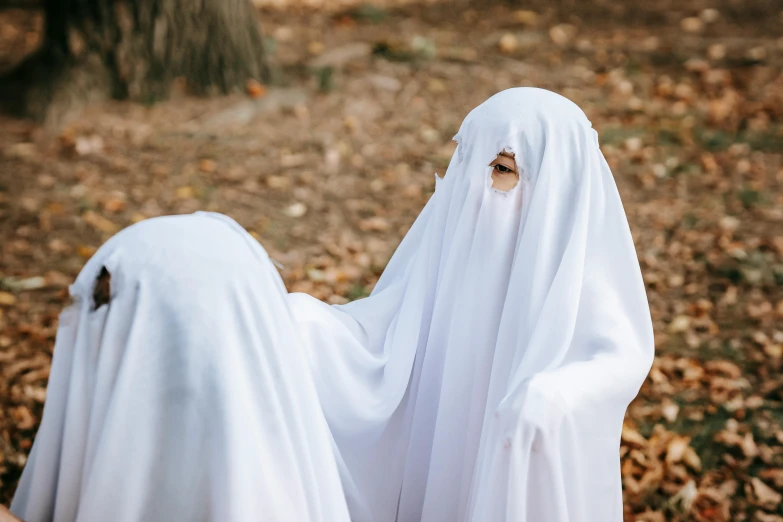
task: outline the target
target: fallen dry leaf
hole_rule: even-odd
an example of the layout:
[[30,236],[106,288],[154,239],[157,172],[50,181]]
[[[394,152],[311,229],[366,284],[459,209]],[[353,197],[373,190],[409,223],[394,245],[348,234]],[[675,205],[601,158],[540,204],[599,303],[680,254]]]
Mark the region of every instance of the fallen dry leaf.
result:
[[0,306],[12,306],[16,304],[17,300],[16,296],[8,292],[0,291]]
[[770,487],[757,477],[753,477],[750,482],[752,493],[756,504],[765,509],[771,510],[775,510],[781,502],[783,495]]

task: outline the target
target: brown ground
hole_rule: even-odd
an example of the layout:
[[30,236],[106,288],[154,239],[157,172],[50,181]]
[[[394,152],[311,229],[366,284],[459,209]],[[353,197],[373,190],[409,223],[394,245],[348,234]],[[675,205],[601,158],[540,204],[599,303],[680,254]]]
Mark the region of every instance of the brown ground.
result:
[[[67,300],[66,286],[97,247],[118,229],[150,216],[206,209],[228,213],[256,235],[278,261],[289,289],[308,292],[334,303],[367,295],[391,253],[433,190],[433,172],[444,170],[454,146],[450,140],[467,111],[498,90],[521,84],[555,89],[580,104],[594,123],[624,199],[646,280],[656,331],[658,355],[650,377],[629,411],[622,450],[627,520],[783,521],[783,375],[783,92],[783,14],[773,1],[703,12],[706,2],[649,2],[642,6],[564,4],[560,12],[536,8],[537,16],[500,6],[470,11],[447,4],[386,9],[366,7],[351,15],[297,8],[263,12],[266,35],[276,41],[276,58],[290,86],[268,89],[263,96],[195,99],[176,94],[172,100],[144,106],[115,103],[91,108],[53,132],[22,121],[0,118],[0,502],[10,499],[40,418],[58,313]],[[36,44],[35,20],[20,11],[0,12],[0,65],[14,61]]]

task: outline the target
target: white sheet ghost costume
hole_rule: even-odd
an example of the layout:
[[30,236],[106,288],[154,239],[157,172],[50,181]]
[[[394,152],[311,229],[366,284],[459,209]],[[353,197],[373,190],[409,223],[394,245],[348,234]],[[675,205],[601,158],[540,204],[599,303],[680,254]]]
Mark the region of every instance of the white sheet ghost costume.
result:
[[[76,303],[62,314],[43,420],[11,508],[28,522],[246,521],[319,522],[620,522],[622,518],[619,446],[623,414],[646,376],[653,358],[653,335],[645,292],[627,220],[613,179],[589,120],[577,106],[554,92],[519,87],[495,95],[468,115],[456,136],[458,147],[443,179],[437,176],[435,192],[398,248],[369,298],[333,307],[304,294],[288,294],[264,249],[228,217],[205,213],[147,220],[115,235],[88,263],[71,289]],[[507,193],[492,188],[490,163],[502,149],[515,154],[521,181]],[[111,272],[112,302],[95,310],[90,295],[101,267]]]

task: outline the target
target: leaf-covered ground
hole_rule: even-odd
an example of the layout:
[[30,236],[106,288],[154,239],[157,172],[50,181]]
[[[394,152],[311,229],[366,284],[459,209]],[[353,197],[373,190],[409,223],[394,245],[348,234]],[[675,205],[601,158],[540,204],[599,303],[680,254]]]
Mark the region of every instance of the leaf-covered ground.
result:
[[[783,115],[783,6],[761,0],[744,2],[662,1],[646,3],[562,3],[559,11],[535,1],[523,10],[496,4],[467,10],[465,3],[317,10],[294,6],[262,10],[264,27],[285,85],[269,88],[249,84],[247,93],[217,99],[192,99],[175,89],[170,100],[144,106],[110,103],[90,108],[53,133],[19,120],[0,120],[0,501],[9,501],[40,420],[59,311],[67,301],[67,286],[97,247],[117,230],[150,216],[206,209],[228,213],[252,232],[281,264],[288,290],[305,291],[334,304],[367,295],[393,250],[433,190],[433,172],[444,170],[454,146],[450,140],[467,111],[498,90],[522,84],[554,89],[580,104],[598,129],[604,153],[613,168],[633,230],[655,324],[657,355],[650,377],[628,412],[621,449],[627,521],[783,521]],[[9,64],[37,45],[40,21],[20,11],[0,11],[0,65]]]

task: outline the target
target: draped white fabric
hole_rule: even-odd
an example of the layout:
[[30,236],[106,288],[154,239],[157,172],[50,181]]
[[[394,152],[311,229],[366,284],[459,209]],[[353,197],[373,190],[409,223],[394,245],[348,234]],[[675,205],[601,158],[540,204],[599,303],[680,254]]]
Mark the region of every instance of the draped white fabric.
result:
[[[156,219],[132,227],[110,240],[87,266],[72,290],[82,300],[61,325],[44,419],[11,509],[29,521],[106,521],[106,514],[122,509],[112,520],[251,520],[387,522],[616,522],[622,521],[619,445],[623,413],[649,370],[653,355],[652,326],[633,242],[612,175],[586,115],[568,99],[541,89],[521,88],[500,92],[470,113],[457,135],[458,148],[444,177],[390,261],[370,297],[334,307],[303,294],[286,294],[263,249],[231,221],[231,228],[207,215]],[[522,174],[519,185],[504,193],[492,188],[490,161],[502,150],[513,152]],[[112,272],[113,295],[111,305],[90,312],[89,287],[103,264]],[[167,509],[192,509],[193,516],[159,517]]]
[[[107,242],[87,264],[70,290],[76,302],[61,315],[43,419],[10,510],[27,522],[78,522],[302,521],[335,522],[349,520],[326,424],[297,334],[291,315],[286,311],[284,284],[263,249],[235,223],[219,215],[200,214],[152,219],[126,229]],[[94,280],[103,265],[111,272],[111,303],[93,311],[91,295]]]

